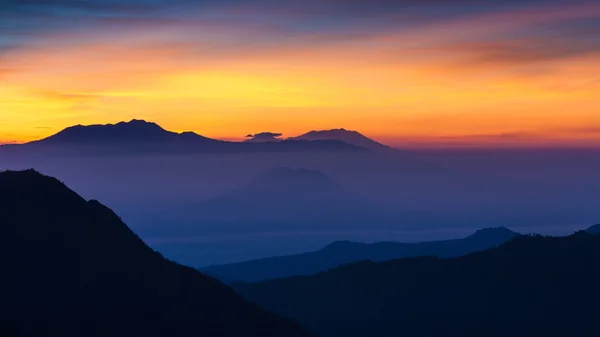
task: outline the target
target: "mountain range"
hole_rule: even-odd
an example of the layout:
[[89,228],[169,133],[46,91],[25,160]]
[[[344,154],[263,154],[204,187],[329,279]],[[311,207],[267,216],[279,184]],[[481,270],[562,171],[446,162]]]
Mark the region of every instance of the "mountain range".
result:
[[335,242],[318,251],[295,255],[273,257],[232,264],[212,266],[200,269],[201,271],[218,278],[225,282],[233,283],[241,281],[246,282],[258,282],[273,279],[304,275],[313,275],[349,263],[366,260],[377,261],[386,261],[405,257],[426,256],[436,256],[442,258],[460,256],[494,247],[520,235],[504,227],[481,229],[466,238],[450,240],[414,243],[384,242],[370,243],[372,244],[346,241]]
[[[66,337],[91,336],[175,336],[243,337],[266,336],[319,336],[376,337],[401,336],[415,337],[460,336],[468,337],[535,336],[597,336],[596,318],[600,316],[600,263],[600,236],[596,225],[567,237],[546,237],[538,235],[520,235],[505,228],[483,229],[464,239],[420,244],[409,244],[336,242],[311,255],[349,256],[355,252],[368,252],[370,261],[353,262],[311,275],[281,278],[255,283],[237,282],[231,289],[214,278],[167,260],[151,249],[111,210],[95,200],[86,200],[57,180],[32,170],[0,172],[0,261],[3,273],[0,284],[0,335],[12,337],[62,336]],[[317,180],[335,191],[340,187],[318,171],[277,168],[262,177],[270,182],[280,179],[286,182],[290,171],[305,178],[298,183],[306,186]],[[387,247],[400,250],[401,246],[416,257],[389,260]],[[472,245],[469,249],[489,249],[468,254],[469,241]],[[274,263],[270,268],[284,268]]]
[[[93,144],[103,143],[142,142],[158,143],[163,142],[192,142],[209,144],[210,143],[229,143],[224,141],[208,138],[189,131],[180,133],[168,131],[155,123],[142,120],[134,119],[128,122],[120,122],[115,124],[95,125],[77,125],[69,127],[51,136],[31,143],[56,144],[78,143]],[[314,130],[299,136],[286,138],[290,141],[339,141],[376,152],[388,152],[395,149],[389,146],[382,144],[367,137],[356,131],[341,128],[328,130]],[[251,136],[250,142],[259,143],[264,143],[276,141],[280,142],[286,140],[275,139],[282,135],[278,133],[263,132]]]
[[292,138],[275,142],[271,141],[233,142],[213,139],[202,136],[192,132],[185,132],[179,133],[168,131],[155,123],[134,119],[128,122],[120,122],[115,124],[97,125],[80,125],[72,126],[46,138],[20,145],[6,145],[0,147],[4,149],[24,149],[33,150],[42,148],[46,151],[59,148],[77,152],[84,150],[103,153],[162,152],[222,152],[226,153],[247,152],[301,152],[305,151],[364,152],[369,150],[358,143],[371,144],[377,142],[371,141],[354,142],[354,133],[350,131],[339,132],[338,137],[329,137],[321,139],[308,139],[313,137],[304,137]]
[[495,248],[455,258],[421,257],[398,259],[385,262],[364,261],[346,265],[311,276],[301,276],[256,283],[242,283],[234,285],[241,294],[268,309],[298,320],[315,336],[378,337],[398,336],[415,337],[460,336],[467,337],[536,336],[557,337],[568,336],[591,337],[598,334],[596,321],[600,314],[600,263],[600,236],[582,231],[567,237],[519,236]]
[[248,302],[222,283],[195,270],[167,260],[151,249],[130,230],[115,213],[97,201],[84,199],[56,179],[28,170],[0,172],[0,262],[3,276],[0,280],[0,328],[2,335],[75,337],[84,336],[220,336],[224,337],[239,336],[307,336],[301,327],[292,321],[272,314]]

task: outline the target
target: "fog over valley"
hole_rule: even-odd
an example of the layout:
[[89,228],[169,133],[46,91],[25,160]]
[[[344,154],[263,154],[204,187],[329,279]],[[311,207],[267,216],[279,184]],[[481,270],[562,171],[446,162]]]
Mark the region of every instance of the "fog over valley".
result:
[[497,226],[542,233],[563,233],[592,222],[600,216],[596,203],[600,196],[600,157],[597,150],[439,150],[435,151],[395,150],[378,143],[369,149],[345,142],[346,135],[365,137],[347,130],[324,133],[323,141],[340,141],[333,149],[329,143],[319,143],[318,133],[309,133],[311,140],[288,140],[293,145],[254,143],[247,149],[243,143],[222,143],[197,136],[200,141],[183,141],[154,124],[138,121],[120,124],[128,137],[116,142],[104,140],[114,135],[115,128],[108,127],[89,133],[87,129],[31,144],[0,147],[0,169],[34,168],[45,174],[59,178],[87,198],[102,200],[111,207],[144,239],[155,248],[178,261],[195,266],[241,261],[261,257],[301,252],[320,248],[334,240],[373,241],[387,240],[416,241],[461,237],[474,229]]

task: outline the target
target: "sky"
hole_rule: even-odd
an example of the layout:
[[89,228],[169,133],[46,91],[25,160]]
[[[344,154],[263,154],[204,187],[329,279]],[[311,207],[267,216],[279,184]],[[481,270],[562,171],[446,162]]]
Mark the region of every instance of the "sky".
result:
[[380,141],[399,146],[600,146],[600,2],[568,0],[276,0],[127,0],[0,0],[0,143],[24,142],[48,136],[70,125],[112,123],[136,118],[153,121],[172,131],[194,131],[208,137],[239,140],[248,134],[268,131],[293,136],[316,129],[343,128],[357,130]]

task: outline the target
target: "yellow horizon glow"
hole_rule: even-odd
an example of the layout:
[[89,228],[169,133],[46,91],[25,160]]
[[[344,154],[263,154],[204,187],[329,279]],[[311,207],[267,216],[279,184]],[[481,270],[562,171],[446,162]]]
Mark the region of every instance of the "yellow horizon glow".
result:
[[[58,47],[23,48],[4,58],[0,73],[0,142],[26,142],[48,136],[74,124],[103,124],[136,119],[153,121],[172,131],[193,131],[211,138],[242,140],[245,134],[266,131],[281,132],[287,137],[318,129],[344,128],[356,130],[374,138],[397,144],[430,144],[533,146],[578,145],[600,144],[600,55],[594,54],[544,61],[534,65],[522,65],[512,59],[481,62],[459,62],[454,59],[486,46],[450,46],[445,52],[449,57],[432,57],[430,50],[410,49],[389,58],[392,37],[385,36],[362,42],[375,44],[369,50],[350,43],[318,45],[311,49],[290,47],[260,53],[248,51],[248,56],[224,57],[193,52],[188,45],[148,45],[128,47],[125,42],[109,44],[80,42]],[[404,38],[408,41],[430,41],[432,37],[415,34]]]

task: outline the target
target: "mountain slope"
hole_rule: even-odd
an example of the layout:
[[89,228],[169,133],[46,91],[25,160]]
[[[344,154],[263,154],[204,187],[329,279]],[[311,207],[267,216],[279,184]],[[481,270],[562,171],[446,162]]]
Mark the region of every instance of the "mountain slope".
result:
[[356,131],[349,130],[343,129],[319,130],[314,130],[299,136],[288,138],[288,140],[303,141],[338,141],[369,150],[371,152],[389,160],[387,167],[397,173],[403,172],[410,173],[413,179],[422,176],[427,176],[434,179],[452,174],[447,168],[427,162],[422,161],[414,156],[412,152],[401,150],[378,142]]
[[600,224],[597,224],[592,226],[585,230],[588,232],[592,234],[600,234]]
[[268,309],[299,320],[317,336],[369,336],[373,337],[402,336],[410,337],[457,336],[471,337],[530,336],[598,336],[596,318],[600,316],[600,287],[600,236],[579,232],[569,237],[560,238],[524,236],[516,238],[497,248],[452,259],[429,257],[400,259],[387,262],[360,262],[315,275],[276,280],[255,284],[238,284],[236,290]]
[[[350,228],[355,224],[392,222],[394,213],[379,207],[356,195],[335,182],[322,172],[314,170],[279,167],[266,172],[247,184],[222,195],[201,203],[182,208],[176,212],[171,210],[170,214],[177,214],[169,219],[160,219],[157,213],[157,222],[169,221],[174,224],[181,224],[183,228],[193,230],[201,229],[204,233],[212,231],[227,231],[235,229],[236,234],[246,231],[295,230],[337,228]],[[175,230],[175,226],[171,226],[169,230]],[[185,231],[180,234],[190,233]]]
[[519,234],[502,227],[479,230],[472,235],[462,239],[415,243],[382,242],[369,244],[345,241],[335,242],[318,251],[295,255],[274,257],[232,264],[212,266],[200,269],[201,271],[228,282],[258,282],[270,279],[302,275],[312,275],[341,265],[364,260],[383,261],[406,257],[423,256],[454,257],[494,247],[507,241],[519,235]]
[[320,140],[339,140],[349,144],[359,146],[370,150],[374,152],[387,153],[399,152],[401,151],[375,141],[367,137],[356,131],[348,130],[341,128],[342,129],[320,130],[314,130],[299,136],[290,138],[290,139],[299,140],[315,141]]
[[18,172],[10,171],[0,173],[0,261],[3,271],[0,287],[0,327],[9,327],[20,336],[145,336],[305,336],[304,332],[294,323],[271,314],[247,302],[221,283],[194,270],[169,261],[148,247],[110,210],[96,201],[86,201],[57,180],[30,170]]

